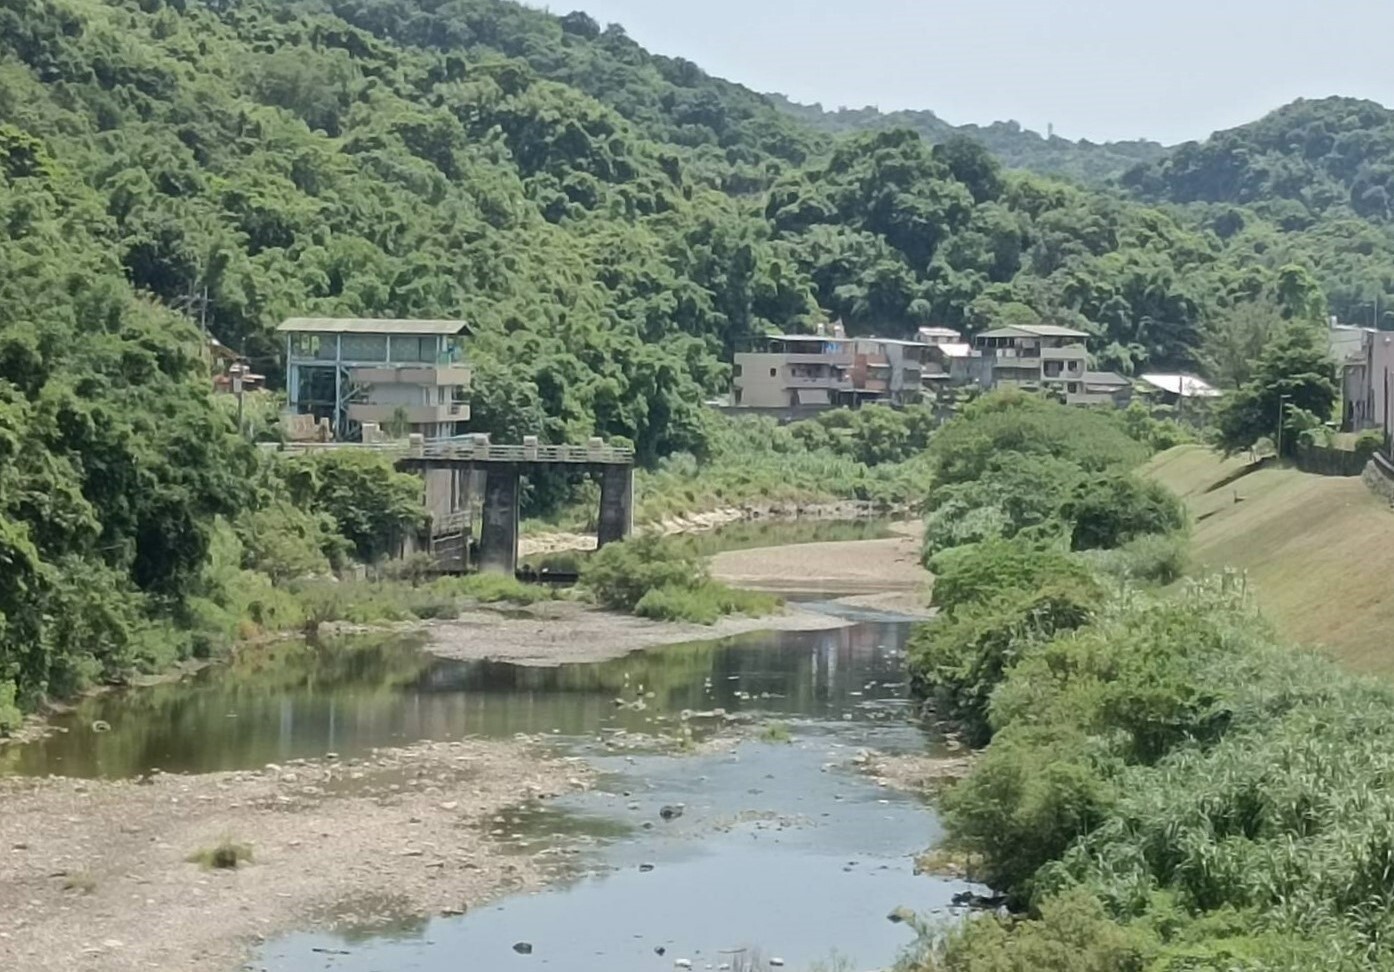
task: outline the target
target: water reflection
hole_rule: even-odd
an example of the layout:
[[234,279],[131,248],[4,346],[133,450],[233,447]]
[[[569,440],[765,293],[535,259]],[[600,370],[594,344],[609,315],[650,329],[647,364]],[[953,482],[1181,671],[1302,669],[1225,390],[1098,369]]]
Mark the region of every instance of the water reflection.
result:
[[[285,643],[241,654],[231,665],[207,670],[183,682],[110,694],[85,701],[55,723],[61,731],[34,744],[0,749],[0,772],[118,778],[150,771],[193,772],[253,768],[298,757],[353,756],[375,747],[470,735],[506,737],[520,732],[592,737],[601,731],[674,732],[682,710],[722,710],[790,718],[874,720],[886,716],[886,704],[903,698],[900,651],[907,630],[904,624],[876,621],[831,631],[756,634],[726,641],[664,647],[608,662],[537,668],[503,663],[446,661],[424,654],[417,638],[342,640],[327,644]],[[98,719],[110,725],[108,733],[91,731]]]

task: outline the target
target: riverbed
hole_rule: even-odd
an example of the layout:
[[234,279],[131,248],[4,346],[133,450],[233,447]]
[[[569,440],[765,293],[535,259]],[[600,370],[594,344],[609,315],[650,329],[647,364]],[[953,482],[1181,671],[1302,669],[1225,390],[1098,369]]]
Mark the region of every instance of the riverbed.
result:
[[[799,609],[830,620],[822,629],[760,633],[656,648],[604,660],[556,663],[444,658],[423,649],[432,633],[276,645],[180,682],[84,700],[44,740],[0,751],[6,814],[0,827],[0,966],[18,969],[231,969],[239,949],[264,938],[236,967],[270,970],[495,969],[541,965],[578,972],[733,966],[765,967],[772,956],[799,970],[841,954],[858,969],[888,966],[913,937],[908,926],[886,918],[895,908],[945,915],[962,884],[914,874],[913,858],[938,838],[938,822],[921,796],[866,771],[890,754],[951,756],[943,741],[917,723],[905,681],[902,652],[910,624],[899,615],[814,600]],[[196,843],[227,831],[256,850],[252,862],[234,871],[206,872],[183,861]],[[187,907],[223,916],[212,925],[179,915]],[[101,845],[104,825],[122,836]]]

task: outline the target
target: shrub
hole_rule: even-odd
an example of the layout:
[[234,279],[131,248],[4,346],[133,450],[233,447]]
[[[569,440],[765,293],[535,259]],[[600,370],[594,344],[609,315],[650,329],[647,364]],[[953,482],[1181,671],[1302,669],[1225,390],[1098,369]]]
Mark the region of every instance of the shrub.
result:
[[665,588],[693,590],[709,580],[706,563],[682,541],[650,534],[640,534],[625,541],[606,545],[589,558],[581,573],[580,584],[600,605],[613,610],[632,611],[648,593]]
[[197,850],[188,856],[187,862],[198,864],[207,869],[236,869],[241,863],[252,861],[253,853],[250,845],[236,842],[225,836],[215,845]]
[[639,616],[662,621],[679,621],[710,625],[726,615],[739,614],[755,617],[769,614],[778,609],[780,601],[773,596],[733,589],[717,582],[708,580],[693,587],[666,586],[649,591],[633,606],[633,613]]
[[1121,582],[1168,585],[1181,578],[1188,562],[1188,545],[1184,534],[1174,533],[1165,535],[1154,534],[1137,537],[1115,550],[1092,550],[1084,553],[1085,560],[1100,573]]
[[1016,390],[1007,389],[986,394],[965,407],[961,414],[938,431],[928,448],[936,484],[975,482],[1004,454],[1016,453],[1029,458],[1055,457],[1090,473],[1133,467],[1147,457],[1148,448],[1130,438],[1111,414],[1064,405]]
[[22,715],[16,703],[17,692],[14,680],[0,680],[0,735],[15,729],[22,723]]
[[1382,432],[1371,429],[1367,429],[1358,434],[1354,443],[1354,452],[1365,455],[1372,455],[1384,447],[1384,437]]
[[951,550],[932,558],[928,565],[935,575],[932,603],[943,614],[951,616],[962,607],[990,603],[1009,591],[1029,591],[1047,582],[1063,582],[1069,580],[1082,584],[1094,583],[1088,567],[1062,550],[1021,539],[1008,540],[992,540]]
[[1033,590],[1010,590],[988,603],[965,604],[943,621],[922,625],[914,632],[908,647],[909,663],[918,688],[932,697],[945,715],[957,720],[972,744],[984,744],[990,737],[988,702],[1007,672],[1025,653],[1059,633],[1087,624],[1099,606],[1103,596],[1093,580],[1082,576],[1066,576]]
[[1141,535],[1173,533],[1186,525],[1186,514],[1180,501],[1161,485],[1130,474],[1120,475],[1115,473],[1095,476],[1078,485],[1061,510],[1062,518],[1072,525],[1071,544],[1074,550],[1113,549]]

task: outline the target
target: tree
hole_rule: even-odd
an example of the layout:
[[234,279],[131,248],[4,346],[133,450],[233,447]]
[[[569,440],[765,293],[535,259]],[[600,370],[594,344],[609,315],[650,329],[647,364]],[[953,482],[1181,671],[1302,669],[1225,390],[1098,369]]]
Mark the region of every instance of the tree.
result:
[[1200,357],[1207,374],[1222,388],[1237,388],[1247,383],[1262,352],[1283,326],[1281,310],[1271,303],[1246,301],[1213,316],[1203,328],[1203,341]]
[[1331,419],[1339,394],[1335,379],[1335,367],[1320,331],[1308,324],[1289,324],[1262,353],[1248,382],[1220,403],[1216,414],[1222,446],[1231,452],[1249,447],[1260,438],[1278,439],[1280,426],[1283,431],[1283,452],[1289,455],[1297,446],[1296,430],[1291,424],[1291,410],[1301,410],[1325,420]]

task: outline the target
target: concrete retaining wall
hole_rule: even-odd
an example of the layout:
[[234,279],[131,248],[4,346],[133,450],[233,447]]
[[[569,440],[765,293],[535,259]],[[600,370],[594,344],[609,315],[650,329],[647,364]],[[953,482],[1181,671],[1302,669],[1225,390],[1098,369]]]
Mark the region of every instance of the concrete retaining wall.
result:
[[1332,476],[1351,477],[1362,476],[1370,460],[1369,453],[1312,445],[1298,444],[1295,454],[1297,468],[1304,472]]

